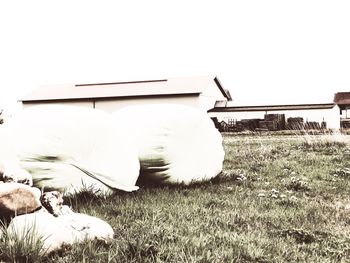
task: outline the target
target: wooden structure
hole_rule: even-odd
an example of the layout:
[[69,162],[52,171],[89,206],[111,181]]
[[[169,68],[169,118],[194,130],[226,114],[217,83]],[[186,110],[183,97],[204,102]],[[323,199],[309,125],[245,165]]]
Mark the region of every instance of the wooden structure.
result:
[[323,104],[306,104],[284,105],[251,106],[230,106],[222,107],[218,106],[208,111],[209,116],[218,118],[218,120],[233,119],[235,120],[235,127],[228,126],[234,131],[237,130],[270,130],[272,131],[288,129],[319,129],[323,128],[336,129],[340,129],[340,118],[338,106],[334,103],[327,103]]

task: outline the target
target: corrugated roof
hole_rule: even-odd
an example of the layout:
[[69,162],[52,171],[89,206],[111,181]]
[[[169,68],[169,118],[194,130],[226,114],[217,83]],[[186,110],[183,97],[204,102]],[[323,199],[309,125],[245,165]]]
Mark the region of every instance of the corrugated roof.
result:
[[208,112],[238,112],[259,111],[272,111],[293,110],[299,110],[320,109],[330,109],[334,107],[336,105],[333,103],[326,103],[322,104],[305,104],[283,105],[276,105],[254,106],[242,106],[216,107],[214,108],[209,110]]
[[338,104],[339,105],[350,105],[350,92],[339,92],[335,94],[334,99],[334,103]]
[[47,86],[40,88],[25,96],[20,101],[24,102],[45,101],[68,100],[106,99],[122,97],[157,96],[185,95],[192,94],[200,94],[207,88],[214,83],[228,100],[231,100],[230,94],[222,87],[217,77],[209,76],[203,77],[177,78],[154,80],[122,82],[106,83],[84,84],[53,86]]

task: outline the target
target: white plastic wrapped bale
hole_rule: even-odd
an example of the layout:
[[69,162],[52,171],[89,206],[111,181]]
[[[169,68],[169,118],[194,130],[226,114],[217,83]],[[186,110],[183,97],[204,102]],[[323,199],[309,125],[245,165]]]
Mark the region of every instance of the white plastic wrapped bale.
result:
[[101,111],[82,107],[64,106],[39,106],[26,109],[6,124],[6,129],[11,135],[13,150],[19,161],[19,165],[31,173],[34,185],[45,190],[57,190],[69,194],[73,194],[87,188],[97,194],[110,194],[115,189],[126,191],[133,191],[139,189],[135,185],[139,175],[139,162],[137,156],[137,150],[126,134],[121,131],[113,120],[111,115]]
[[174,184],[183,184],[187,185],[196,182],[206,181],[218,175],[222,169],[224,157],[224,150],[222,144],[222,137],[215,127],[208,115],[194,108],[186,106],[173,104],[148,105],[130,106],[119,110],[114,113],[115,121],[124,125],[135,142],[138,148],[141,167],[139,183]]
[[17,216],[12,219],[5,234],[13,240],[20,240],[26,244],[26,241],[33,245],[33,241],[41,241],[42,246],[40,251],[42,255],[52,253],[50,252],[59,251],[64,247],[68,245],[78,244],[90,240],[99,240],[109,244],[113,240],[114,232],[110,224],[101,219],[83,214],[73,212],[69,214],[56,217],[42,210],[36,211],[38,212]]

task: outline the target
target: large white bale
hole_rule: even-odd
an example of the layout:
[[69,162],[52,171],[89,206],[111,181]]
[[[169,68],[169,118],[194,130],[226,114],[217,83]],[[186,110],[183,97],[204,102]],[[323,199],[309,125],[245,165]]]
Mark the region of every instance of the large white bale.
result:
[[154,182],[168,184],[183,184],[187,185],[193,182],[205,181],[214,177],[220,173],[222,169],[224,157],[224,150],[222,144],[222,137],[215,127],[208,115],[194,108],[186,106],[174,104],[160,104],[156,105],[143,105],[126,107],[114,113],[115,121],[125,126],[138,148],[141,167],[140,181],[145,182]]
[[138,189],[135,185],[139,174],[139,164],[137,156],[137,151],[124,132],[113,122],[110,114],[97,110],[80,107],[66,106],[38,106],[25,109],[12,120],[7,122],[5,129],[10,135],[14,154],[19,160],[19,165],[31,173],[34,185],[40,188],[45,188],[49,190],[56,190],[71,194],[87,188],[97,193],[106,194],[112,193],[114,189],[132,191]]

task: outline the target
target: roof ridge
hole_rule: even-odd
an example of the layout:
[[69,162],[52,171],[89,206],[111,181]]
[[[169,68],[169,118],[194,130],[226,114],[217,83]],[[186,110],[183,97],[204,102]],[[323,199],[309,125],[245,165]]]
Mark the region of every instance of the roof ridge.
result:
[[99,83],[95,83],[79,84],[75,84],[75,87],[84,86],[92,86],[109,85],[127,84],[150,83],[157,82],[164,82],[169,80],[167,79],[160,79],[156,80],[148,80],[130,81],[115,82]]

